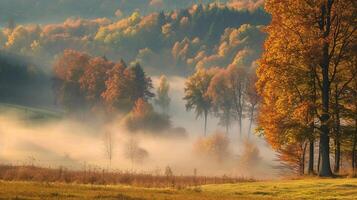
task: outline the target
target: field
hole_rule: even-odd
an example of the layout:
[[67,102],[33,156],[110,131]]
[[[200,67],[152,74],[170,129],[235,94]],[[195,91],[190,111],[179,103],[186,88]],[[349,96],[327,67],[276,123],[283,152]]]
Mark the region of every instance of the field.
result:
[[116,170],[108,172],[104,169],[96,168],[89,168],[86,170],[75,171],[60,167],[61,168],[44,168],[32,166],[20,166],[0,165],[0,180],[11,181],[42,182],[50,182],[73,183],[81,184],[102,185],[126,185],[149,188],[165,188],[169,187],[174,188],[182,188],[192,186],[214,184],[220,184],[248,182],[254,181],[253,179],[241,177],[230,177],[224,176],[218,177],[208,176],[192,176],[155,174],[149,173],[129,171],[120,171]]
[[252,199],[256,200],[261,199],[281,199],[285,200],[290,199],[357,199],[357,179],[305,179],[303,180],[287,180],[263,182],[250,182],[233,184],[208,185],[197,187],[190,187],[178,189],[153,189],[125,186],[104,186],[84,185],[70,184],[48,183],[22,182],[0,182],[0,199],[103,199],[108,200],[112,199],[121,200],[217,200]]

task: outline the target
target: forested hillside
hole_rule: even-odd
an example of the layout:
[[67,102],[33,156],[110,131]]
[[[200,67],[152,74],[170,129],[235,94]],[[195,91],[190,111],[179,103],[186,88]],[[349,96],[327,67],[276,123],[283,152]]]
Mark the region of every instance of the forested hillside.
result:
[[88,52],[94,55],[105,56],[114,60],[124,59],[130,62],[135,61],[139,62],[152,73],[162,72],[174,74],[187,74],[194,71],[195,66],[219,66],[224,67],[231,63],[238,61],[242,55],[250,55],[249,62],[258,58],[261,52],[264,35],[261,31],[261,26],[267,24],[271,18],[260,8],[253,10],[239,10],[229,7],[212,4],[207,6],[197,5],[189,8],[167,12],[162,12],[143,15],[136,11],[128,16],[118,20],[105,18],[90,19],[70,18],[63,23],[42,25],[20,25],[3,29],[0,34],[0,42],[4,49],[13,52],[19,52],[24,55],[38,57],[49,62],[53,60],[54,56],[60,55],[66,49],[74,49]]
[[[171,10],[188,7],[199,2],[199,0],[181,0],[179,1],[165,0],[88,0],[11,0],[2,0],[0,3],[0,24],[6,24],[9,20],[13,20],[18,23],[30,23],[35,22],[48,23],[52,21],[60,21],[70,16],[87,18],[108,17],[108,18],[123,17],[130,14],[135,11],[139,11],[144,14],[149,14],[147,13],[163,10]],[[215,0],[203,0],[202,3],[211,3]]]

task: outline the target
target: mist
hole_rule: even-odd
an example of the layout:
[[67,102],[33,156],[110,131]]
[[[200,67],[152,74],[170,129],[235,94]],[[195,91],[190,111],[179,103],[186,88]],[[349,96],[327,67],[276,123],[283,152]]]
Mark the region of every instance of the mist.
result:
[[[4,95],[0,104],[0,162],[16,165],[33,165],[47,167],[58,167],[62,166],[75,170],[80,170],[89,166],[113,170],[138,172],[162,173],[168,165],[175,175],[193,175],[196,168],[199,175],[216,176],[240,176],[264,179],[277,177],[275,169],[275,154],[262,138],[248,132],[249,120],[243,121],[243,131],[240,137],[237,122],[233,122],[225,136],[229,142],[224,157],[219,159],[209,158],[196,152],[197,145],[204,140],[204,119],[196,117],[195,113],[186,111],[184,98],[184,87],[186,79],[198,67],[208,68],[215,67],[225,68],[231,65],[242,65],[250,71],[254,70],[253,64],[260,56],[265,35],[261,31],[261,27],[271,19],[264,11],[256,9],[262,6],[262,1],[221,1],[227,9],[219,5],[206,5],[215,1],[203,0],[204,6],[192,5],[198,1],[182,1],[172,2],[164,0],[132,1],[53,1],[33,0],[24,5],[22,1],[2,1],[0,7],[7,7],[6,17],[0,23],[4,27],[0,32],[1,51],[20,55],[15,58],[4,58],[9,69],[14,65],[16,59],[29,61],[20,66],[22,72],[32,81],[32,74],[39,74],[39,84],[32,87],[27,84],[17,90],[15,95]],[[168,113],[173,128],[160,133],[151,131],[130,132],[123,122],[124,115],[109,117],[97,113],[92,116],[83,118],[66,113],[65,109],[58,104],[53,87],[53,69],[54,63],[67,48],[88,53],[89,55],[117,61],[123,59],[130,63],[140,63],[152,80],[155,92],[161,75],[167,75],[170,86],[169,94],[171,101]],[[224,132],[225,128],[219,125],[219,119],[213,114],[209,114],[207,130],[208,137]],[[47,119],[39,114],[34,121],[28,116],[37,109],[46,109],[54,118]],[[6,82],[6,91],[14,91],[13,86],[19,79],[14,71],[11,81]],[[183,132],[178,135],[172,132],[176,127]],[[254,157],[254,163],[247,164],[249,157]],[[87,6],[78,10],[73,8],[82,4]],[[28,4],[37,5],[32,9],[26,10]],[[22,15],[13,15],[12,10],[18,10]],[[112,147],[108,154],[108,136]],[[161,111],[153,102],[148,102],[153,104],[156,112]],[[39,14],[38,9],[47,11]],[[3,106],[2,102],[12,104]],[[226,23],[220,23],[222,18]]]
[[[207,159],[194,153],[194,144],[203,134],[203,120],[195,117],[194,113],[186,112],[182,98],[183,94],[184,78],[178,77],[169,77],[171,88],[170,95],[172,99],[170,110],[171,120],[174,126],[184,127],[187,132],[186,136],[176,136],[164,135],[156,133],[140,132],[133,133],[127,130],[120,122],[120,116],[114,120],[94,123],[90,120],[86,121],[67,116],[54,120],[35,122],[26,119],[26,113],[21,113],[16,110],[4,110],[0,116],[0,162],[18,165],[33,165],[45,167],[57,167],[61,166],[75,170],[80,170],[89,166],[111,170],[131,171],[133,172],[162,173],[168,165],[173,171],[175,175],[192,175],[195,168],[199,175],[221,176],[226,175],[234,177],[250,177],[264,179],[276,177],[276,172],[272,169],[275,164],[273,152],[262,139],[251,134],[250,139],[259,149],[259,160],[256,166],[244,166],[242,159],[244,150],[243,139],[239,139],[235,126],[231,127],[229,135],[230,142],[229,147],[229,155],[218,161],[214,159]],[[136,146],[147,154],[134,160],[127,155],[129,142],[134,142]],[[112,158],[110,166],[106,144],[106,133],[112,134]],[[210,117],[208,131],[211,134],[222,129],[218,126],[218,122],[214,117]],[[158,77],[153,77],[153,83],[157,84]]]

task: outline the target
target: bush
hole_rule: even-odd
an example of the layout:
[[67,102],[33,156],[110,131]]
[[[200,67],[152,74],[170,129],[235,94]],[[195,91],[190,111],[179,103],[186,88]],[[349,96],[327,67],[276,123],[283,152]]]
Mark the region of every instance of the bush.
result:
[[135,132],[140,131],[156,133],[159,133],[170,129],[171,127],[171,122],[168,116],[161,114],[158,113],[154,111],[152,105],[142,99],[138,99],[140,100],[137,100],[133,109],[128,115],[124,121],[125,126],[131,131]]
[[203,156],[207,158],[212,158],[220,161],[226,158],[231,154],[229,150],[229,140],[225,133],[216,132],[216,133],[208,137],[198,139],[194,145],[194,149],[195,153],[201,156]]

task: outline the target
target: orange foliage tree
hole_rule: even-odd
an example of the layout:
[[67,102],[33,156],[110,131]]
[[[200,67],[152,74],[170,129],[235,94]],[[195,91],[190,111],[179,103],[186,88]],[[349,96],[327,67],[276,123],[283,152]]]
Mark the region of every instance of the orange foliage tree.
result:
[[[318,132],[320,141],[321,165],[319,176],[331,176],[330,159],[330,140],[332,128],[338,121],[333,122],[331,111],[331,86],[335,83],[345,67],[352,67],[347,63],[351,58],[352,47],[356,42],[356,35],[355,18],[356,8],[352,0],[340,1],[331,0],[307,1],[286,1],[270,0],[265,2],[265,8],[272,16],[272,23],[267,27],[268,37],[265,43],[265,51],[257,71],[258,75],[258,90],[263,99],[259,116],[259,124],[272,146],[279,149],[289,144],[278,141],[274,138],[293,139],[306,139],[313,140],[315,127]],[[355,73],[344,80],[340,87],[350,84],[351,80],[355,79]]]
[[138,99],[142,99],[147,101],[155,95],[149,91],[153,88],[151,78],[147,76],[142,68],[139,64],[127,68],[125,62],[116,63],[108,61],[105,57],[93,57],[85,53],[79,52],[72,50],[66,50],[60,58],[56,62],[54,67],[55,77],[55,89],[59,102],[70,111],[94,109],[98,106],[106,106],[108,111],[115,112],[119,111],[126,112],[130,111]]

